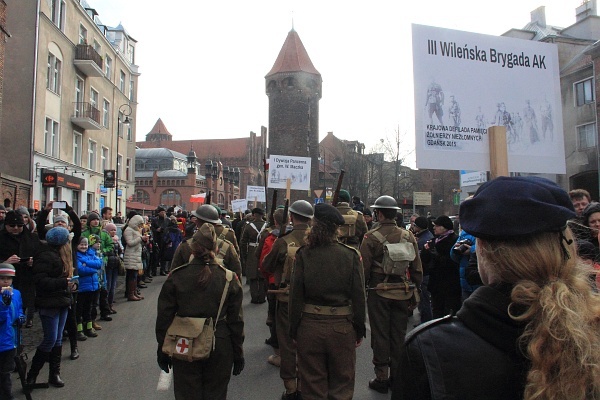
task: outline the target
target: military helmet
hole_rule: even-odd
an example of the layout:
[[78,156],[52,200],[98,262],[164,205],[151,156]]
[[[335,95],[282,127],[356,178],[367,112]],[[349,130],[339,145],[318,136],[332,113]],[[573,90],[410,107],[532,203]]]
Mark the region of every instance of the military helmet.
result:
[[203,205],[199,207],[194,211],[193,210],[191,214],[202,220],[210,223],[217,224],[221,222],[217,211],[212,205]]
[[378,198],[377,198],[375,202],[370,208],[375,209],[392,209],[399,210],[402,208],[399,208],[396,201],[393,197],[385,195]]
[[314,212],[312,205],[307,201],[303,200],[297,200],[290,206],[289,211],[298,215],[308,218],[313,218]]

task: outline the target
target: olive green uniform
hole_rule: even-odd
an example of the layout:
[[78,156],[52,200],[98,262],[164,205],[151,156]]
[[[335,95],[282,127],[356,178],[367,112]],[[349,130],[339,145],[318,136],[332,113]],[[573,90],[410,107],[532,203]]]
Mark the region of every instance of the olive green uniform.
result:
[[[389,291],[370,291],[367,301],[367,305],[371,330],[371,346],[373,350],[373,362],[375,366],[376,378],[381,381],[387,380],[389,376],[394,376],[400,359],[400,353],[404,342],[409,314],[409,308],[414,289],[407,292],[403,289]],[[410,280],[419,288],[423,275],[417,242],[412,233],[396,226],[395,220],[385,220],[380,222],[378,227],[367,232],[363,239],[360,251],[362,256],[366,280],[369,288],[375,287],[387,278],[387,282],[392,283],[404,282],[403,277],[384,274],[383,269],[375,264],[383,262],[383,244],[371,233],[377,231],[387,238],[389,243],[399,243],[404,232],[408,232],[408,241],[414,245],[416,257],[409,267]],[[393,297],[396,293],[400,299],[387,298],[382,296]],[[391,366],[391,375],[389,370]]]
[[348,238],[341,238],[340,241],[358,250],[361,242],[364,235],[367,231],[367,225],[365,220],[363,214],[357,211],[352,209],[347,202],[340,202],[335,206],[342,215],[354,214],[357,217],[355,225],[355,236]]
[[240,243],[241,254],[244,265],[245,265],[246,275],[250,283],[251,303],[264,303],[266,300],[266,286],[265,281],[262,275],[258,270],[258,258],[255,253],[258,245],[258,236],[265,223],[262,219],[258,219],[250,222],[244,229]]
[[[239,256],[232,243],[225,240],[229,245],[225,254],[222,260],[224,267],[236,273],[237,277],[241,279],[241,275],[242,271]],[[175,268],[188,263],[192,254],[190,244],[194,239],[188,239],[180,244],[176,250],[171,263],[171,268]]]
[[[220,224],[216,224],[218,225],[214,225],[214,227],[216,234],[218,238],[227,240],[232,243],[238,255],[240,254],[240,247],[239,247],[237,239],[235,235],[235,231],[233,229]],[[225,230],[226,228],[227,230],[226,234],[222,237],[222,234]]]
[[[238,277],[234,276],[230,283],[225,301],[215,329],[215,348],[209,359],[190,362],[172,359],[175,397],[179,400],[186,399],[224,400],[227,396],[227,388],[234,360],[243,359],[244,324],[241,312],[243,293]],[[158,300],[156,326],[156,338],[158,343],[162,345],[168,329],[176,315],[184,317],[216,317],[226,281],[225,270],[215,262],[210,264],[211,276],[207,286],[203,288],[198,287],[198,280],[203,266],[199,260],[192,260],[189,264],[173,269],[162,287]]]
[[[275,323],[281,361],[280,368],[280,376],[289,391],[293,391],[297,377],[296,356],[296,346],[289,335],[289,311],[288,309],[289,295],[278,295]],[[275,274],[275,287],[285,288],[289,287],[291,279],[291,268],[284,276],[284,267],[288,251],[288,242],[293,242],[298,248],[304,244],[305,237],[309,228],[307,224],[296,224],[290,232],[283,237],[279,238],[274,242],[270,252],[265,257],[262,264],[265,271]]]
[[303,399],[352,399],[354,389],[356,358],[356,342],[365,336],[365,292],[363,268],[359,253],[354,249],[338,242],[313,248],[303,247],[297,251],[292,276],[289,307],[290,336],[297,341],[297,349],[298,371]]

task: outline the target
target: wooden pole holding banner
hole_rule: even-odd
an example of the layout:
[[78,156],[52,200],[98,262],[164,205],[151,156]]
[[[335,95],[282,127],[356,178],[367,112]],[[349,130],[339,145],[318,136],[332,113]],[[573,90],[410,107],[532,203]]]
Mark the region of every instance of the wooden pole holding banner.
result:
[[254,207],[252,208],[257,208],[257,196],[255,196],[254,203]]
[[291,178],[287,178],[286,185],[286,199],[289,200],[291,195]]
[[488,129],[489,146],[490,158],[490,164],[491,180],[500,176],[509,176],[506,133],[506,128],[503,126],[493,126]]

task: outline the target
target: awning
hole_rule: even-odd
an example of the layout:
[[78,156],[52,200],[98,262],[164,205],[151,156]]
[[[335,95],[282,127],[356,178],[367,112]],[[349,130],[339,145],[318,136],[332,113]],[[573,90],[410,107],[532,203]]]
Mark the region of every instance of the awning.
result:
[[151,211],[156,210],[157,207],[139,202],[129,201],[127,202],[126,203],[126,207],[127,209],[138,210]]

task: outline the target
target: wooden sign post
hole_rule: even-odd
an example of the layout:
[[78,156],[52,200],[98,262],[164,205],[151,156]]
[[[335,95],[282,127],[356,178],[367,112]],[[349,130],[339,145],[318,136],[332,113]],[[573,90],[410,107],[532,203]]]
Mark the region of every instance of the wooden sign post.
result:
[[289,201],[291,194],[291,178],[288,178],[286,182],[286,199],[288,199]]
[[506,128],[503,126],[493,126],[488,129],[489,146],[490,156],[490,165],[491,179],[494,179],[500,176],[509,176],[506,134]]

